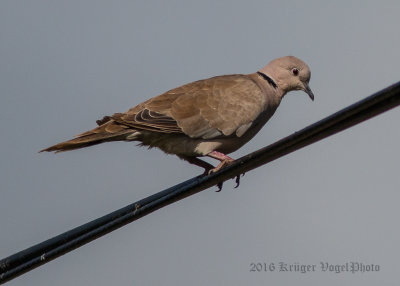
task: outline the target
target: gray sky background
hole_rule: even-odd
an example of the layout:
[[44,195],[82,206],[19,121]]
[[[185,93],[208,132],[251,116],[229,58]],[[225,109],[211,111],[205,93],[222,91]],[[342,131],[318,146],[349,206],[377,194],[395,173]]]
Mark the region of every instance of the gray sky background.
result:
[[[399,80],[400,54],[399,1],[210,1],[76,1],[29,1],[1,0],[0,5],[0,222],[0,259],[199,174],[202,170],[156,150],[148,151],[128,143],[111,143],[77,151],[58,154],[38,154],[37,151],[95,126],[95,121],[105,115],[123,111],[147,99],[184,83],[221,74],[254,72],[277,56],[294,55],[306,61],[312,69],[311,86],[317,98],[312,103],[304,92],[292,92],[287,95],[275,115],[255,138],[232,156],[236,158],[267,145],[306,126]],[[303,149],[246,174],[239,189],[233,189],[234,181],[225,183],[223,191],[217,194],[213,188],[162,209],[14,280],[8,285],[292,285],[393,285],[398,281],[400,233],[398,227],[400,191],[399,158],[400,133],[398,127],[400,112],[398,108],[369,121]],[[316,273],[250,272],[250,264],[255,262],[317,264]],[[354,261],[380,265],[380,271],[369,273],[326,273],[319,270],[320,261],[338,264]]]

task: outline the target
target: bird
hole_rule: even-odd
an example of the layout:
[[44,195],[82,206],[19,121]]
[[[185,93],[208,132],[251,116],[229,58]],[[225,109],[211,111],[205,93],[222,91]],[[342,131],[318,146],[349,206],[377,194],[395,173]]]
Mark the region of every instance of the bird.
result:
[[[283,97],[290,91],[301,90],[308,94],[311,100],[315,100],[309,84],[311,73],[310,68],[305,62],[294,56],[284,56],[273,60],[255,73],[245,74],[234,74],[217,76],[192,82],[170,90],[137,105],[125,112],[106,116],[96,122],[98,127],[77,135],[72,139],[46,148],[38,152],[60,152],[73,150],[113,141],[136,141],[141,146],[156,147],[168,154],[174,154],[186,161],[197,166],[204,168],[204,175],[214,173],[235,161],[227,155],[237,150],[254,137],[273,115],[280,104]],[[217,167],[199,158],[207,156],[219,160]]]

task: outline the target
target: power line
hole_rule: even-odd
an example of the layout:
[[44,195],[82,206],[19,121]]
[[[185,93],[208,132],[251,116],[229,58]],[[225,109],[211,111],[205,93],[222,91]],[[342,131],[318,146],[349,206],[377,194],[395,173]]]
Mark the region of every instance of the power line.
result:
[[398,82],[315,123],[270,145],[236,160],[233,164],[209,176],[198,176],[143,199],[111,213],[38,244],[5,258],[0,261],[0,285],[81,246],[93,240],[161,208],[206,189],[219,183],[235,177],[283,156],[364,121],[395,107],[400,104],[400,82]]

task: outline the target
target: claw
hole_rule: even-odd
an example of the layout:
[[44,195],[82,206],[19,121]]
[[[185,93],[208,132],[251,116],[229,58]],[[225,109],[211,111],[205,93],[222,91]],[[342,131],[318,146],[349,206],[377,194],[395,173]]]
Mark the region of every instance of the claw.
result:
[[240,184],[240,176],[244,176],[246,174],[244,173],[242,174],[240,174],[235,177],[236,186],[233,188],[238,188]]
[[240,184],[240,175],[241,174],[237,175],[235,180],[236,184],[237,185],[233,188],[238,188]]
[[221,182],[217,184],[218,190],[215,192],[220,192],[221,191],[223,186],[223,182]]

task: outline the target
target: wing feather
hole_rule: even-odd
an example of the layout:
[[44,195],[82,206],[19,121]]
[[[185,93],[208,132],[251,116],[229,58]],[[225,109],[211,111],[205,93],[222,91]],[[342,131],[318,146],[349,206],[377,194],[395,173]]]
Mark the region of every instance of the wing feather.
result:
[[128,126],[135,129],[164,133],[186,134],[192,138],[210,139],[225,136],[235,136],[240,137],[249,129],[253,122],[262,111],[265,101],[262,91],[254,81],[246,75],[229,75],[216,77],[187,84],[169,91],[132,108],[125,113],[117,113],[108,117],[121,125]]

